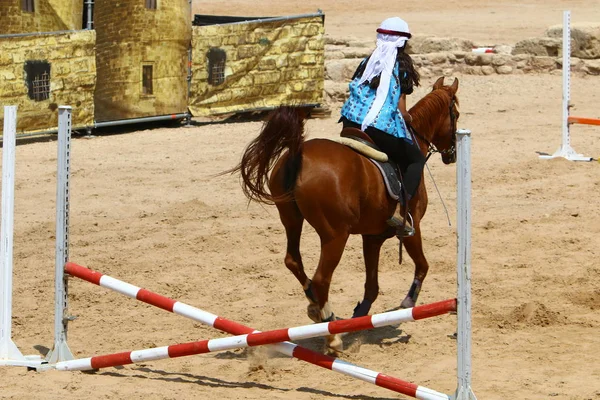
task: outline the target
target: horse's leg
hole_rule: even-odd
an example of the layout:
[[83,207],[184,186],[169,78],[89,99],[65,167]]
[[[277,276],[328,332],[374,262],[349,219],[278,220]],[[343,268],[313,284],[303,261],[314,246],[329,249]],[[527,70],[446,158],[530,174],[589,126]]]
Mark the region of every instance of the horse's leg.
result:
[[429,265],[423,251],[420,227],[417,225],[415,228],[415,235],[412,237],[407,237],[403,238],[405,247],[408,253],[415,265],[415,270],[414,279],[406,298],[402,301],[401,306],[403,308],[410,308],[415,306],[421,289],[422,284],[428,272]]
[[363,253],[365,264],[366,275],[364,297],[362,302],[358,304],[354,310],[352,318],[368,315],[369,312],[372,305],[378,296],[379,292],[378,277],[378,271],[380,252],[383,243],[385,242],[386,238],[382,236],[363,235]]
[[[347,241],[349,237],[349,233],[341,233],[325,241],[321,238],[321,252],[318,266],[312,280],[312,289],[317,298],[318,304],[311,304],[308,308],[308,316],[316,322],[328,322],[333,321],[335,317],[328,302],[329,290],[333,273],[341,258]],[[335,350],[340,351],[343,349],[343,345],[340,334],[326,336],[327,346]]]
[[281,203],[276,205],[280,214],[280,218],[285,229],[287,240],[287,247],[284,262],[286,266],[293,274],[300,283],[310,301],[315,301],[311,299],[312,295],[309,290],[311,281],[307,276],[305,272],[300,252],[300,242],[304,219],[295,203]]

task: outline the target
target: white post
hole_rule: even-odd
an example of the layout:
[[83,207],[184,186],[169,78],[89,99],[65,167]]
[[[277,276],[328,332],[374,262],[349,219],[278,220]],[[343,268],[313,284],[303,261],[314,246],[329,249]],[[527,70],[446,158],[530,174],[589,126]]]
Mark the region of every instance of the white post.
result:
[[455,400],[477,400],[471,388],[471,158],[470,149],[471,131],[462,129],[457,131],[457,240],[458,244],[457,261],[457,282],[458,286],[457,305],[457,312],[458,326],[457,331],[458,363],[457,367],[458,385],[455,396]]
[[54,348],[46,355],[46,362],[53,365],[57,362],[69,360],[74,358],[67,344],[67,327],[69,319],[67,312],[67,299],[68,291],[67,281],[64,272],[64,266],[68,260],[69,196],[70,156],[71,126],[71,106],[59,106],[58,136],[57,177],[56,222],[56,246],[55,269],[55,312],[54,335]]
[[563,90],[562,103],[562,142],[560,148],[552,155],[543,155],[539,157],[542,159],[551,159],[561,157],[565,158],[571,161],[591,161],[592,159],[576,152],[570,145],[570,129],[568,120],[570,112],[570,96],[571,52],[570,21],[570,11],[564,11],[563,16],[562,63]]
[[14,201],[16,136],[17,106],[4,106],[2,177],[2,219],[0,243],[0,324],[0,365],[24,366],[33,367],[41,363],[41,356],[23,356],[12,340],[12,289],[13,255],[14,213]]

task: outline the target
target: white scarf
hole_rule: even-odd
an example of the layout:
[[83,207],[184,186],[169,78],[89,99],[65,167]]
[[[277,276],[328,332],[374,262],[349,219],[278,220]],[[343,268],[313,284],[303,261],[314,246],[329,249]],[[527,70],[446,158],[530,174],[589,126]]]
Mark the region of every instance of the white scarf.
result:
[[396,60],[398,48],[404,46],[407,40],[407,37],[394,35],[377,33],[377,43],[376,48],[371,55],[361,78],[358,83],[359,85],[372,79],[381,74],[380,81],[377,90],[375,99],[370,109],[362,123],[361,129],[364,131],[375,119],[382,108],[388,94],[391,77],[393,72]]

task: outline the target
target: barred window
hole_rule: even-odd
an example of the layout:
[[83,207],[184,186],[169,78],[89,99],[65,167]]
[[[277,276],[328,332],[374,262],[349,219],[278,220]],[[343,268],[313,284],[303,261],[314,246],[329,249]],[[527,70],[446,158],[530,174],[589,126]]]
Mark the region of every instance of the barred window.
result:
[[215,86],[222,84],[225,80],[225,70],[226,54],[224,50],[216,48],[211,48],[208,53],[208,83]]
[[151,65],[143,65],[142,70],[142,94],[145,95],[152,95],[153,93],[153,66]]
[[147,9],[157,9],[157,1],[159,0],[145,0],[145,5]]
[[24,67],[26,83],[28,88],[28,97],[35,101],[41,101],[49,99],[50,91],[51,67],[47,61],[27,61]]
[[34,4],[34,0],[21,0],[21,7],[22,11],[29,12],[34,12],[35,10]]

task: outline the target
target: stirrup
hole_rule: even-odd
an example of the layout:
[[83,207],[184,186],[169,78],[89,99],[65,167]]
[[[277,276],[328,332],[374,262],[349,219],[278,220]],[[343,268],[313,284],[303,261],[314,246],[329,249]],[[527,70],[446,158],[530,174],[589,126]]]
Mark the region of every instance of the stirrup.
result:
[[414,222],[411,214],[410,215],[410,212],[407,213],[408,217],[404,224],[402,232],[398,232],[397,231],[397,236],[401,233],[403,237],[411,237],[415,235]]
[[401,213],[401,207],[399,203],[396,208],[393,216],[389,218],[386,222],[389,226],[397,228],[396,236],[411,237],[415,235],[414,222],[411,214],[407,211],[408,218],[403,223],[404,217]]

